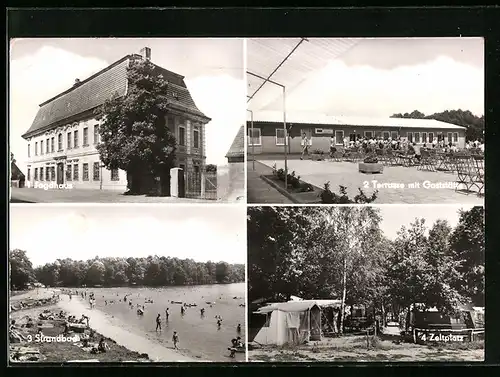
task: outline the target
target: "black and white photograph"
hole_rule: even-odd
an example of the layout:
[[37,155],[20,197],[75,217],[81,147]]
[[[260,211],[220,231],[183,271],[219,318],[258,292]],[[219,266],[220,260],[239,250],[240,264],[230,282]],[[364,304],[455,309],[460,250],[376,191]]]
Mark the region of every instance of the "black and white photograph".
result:
[[249,206],[247,214],[248,260],[248,361],[255,362],[362,362],[484,361],[485,311],[485,271],[484,208],[480,206],[456,205],[394,205],[390,206]]
[[247,40],[247,184],[248,202],[256,204],[421,204],[457,204],[484,205],[484,38],[458,38],[272,38]]
[[28,38],[10,40],[10,112],[9,123],[11,170],[11,203],[118,203],[122,202],[145,203],[205,203],[245,201],[244,152],[244,129],[246,109],[244,75],[244,39],[178,38]]
[[126,205],[64,205],[16,204],[11,206],[9,268],[9,363],[55,363],[60,365],[69,362],[105,363],[128,362],[221,362],[236,363],[246,361],[246,331],[245,316],[246,206],[196,206],[186,205],[176,206]]

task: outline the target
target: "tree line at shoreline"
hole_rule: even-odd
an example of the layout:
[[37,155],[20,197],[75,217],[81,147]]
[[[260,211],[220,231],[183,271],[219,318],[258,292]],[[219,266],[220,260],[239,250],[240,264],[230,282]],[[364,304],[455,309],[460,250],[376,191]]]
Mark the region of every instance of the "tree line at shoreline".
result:
[[308,299],[340,299],[343,305],[363,305],[374,308],[379,312],[399,313],[417,304],[423,304],[428,308],[436,307],[444,313],[454,313],[460,305],[484,306],[484,207],[474,207],[467,211],[459,211],[459,223],[453,229],[446,220],[438,220],[428,228],[424,219],[417,219],[408,227],[402,227],[393,241],[385,237],[380,227],[381,220],[380,209],[369,207],[250,207],[248,211],[249,273],[248,302],[269,301],[287,301],[293,295]]
[[24,289],[35,282],[52,287],[105,287],[138,286],[156,287],[213,284],[222,284],[244,282],[245,278],[245,264],[229,264],[225,262],[197,262],[193,260],[166,257],[150,256],[146,258],[101,258],[97,257],[84,261],[79,261],[68,258],[62,259],[34,268],[25,250],[15,249],[9,252],[9,277],[11,290],[17,290]]

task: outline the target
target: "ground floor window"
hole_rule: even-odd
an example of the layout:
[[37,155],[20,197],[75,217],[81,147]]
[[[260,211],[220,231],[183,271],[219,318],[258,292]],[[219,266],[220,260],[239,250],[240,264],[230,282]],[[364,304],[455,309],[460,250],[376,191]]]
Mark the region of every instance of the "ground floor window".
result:
[[448,133],[447,134],[448,143],[452,143],[452,133],[450,132]]
[[[275,137],[276,145],[280,146],[284,146],[285,144],[285,130],[281,128],[277,128],[275,131],[276,139]],[[254,130],[255,132],[255,129]]]
[[89,167],[88,163],[83,163],[82,170],[82,177],[83,181],[89,181]]
[[444,141],[444,135],[442,133],[438,133],[437,136],[437,141],[439,142]]
[[412,132],[407,132],[407,138],[409,142],[413,142],[414,141],[413,134]]
[[335,135],[336,143],[337,145],[341,145],[343,144],[344,136],[344,131],[342,130],[337,130],[336,132],[335,130]]
[[455,132],[453,134],[453,143],[458,143],[458,134],[459,133]]
[[384,131],[383,134],[383,138],[384,140],[388,140],[390,137],[390,132],[386,131]]
[[27,171],[27,179],[29,182],[30,178],[30,168],[28,168]]
[[66,173],[66,179],[67,181],[71,181],[72,179],[72,167],[69,163],[67,166]]
[[427,139],[428,141],[428,136],[426,132],[423,132],[422,135],[422,143],[426,143],[428,142]]
[[370,139],[374,138],[373,137],[373,135],[372,131],[365,131],[364,134],[365,138]]
[[78,181],[79,179],[79,164],[74,164],[73,167],[73,179],[74,181]]
[[111,181],[118,181],[119,179],[119,174],[118,169],[111,169]]
[[[248,145],[252,146],[250,145],[258,146],[262,145],[261,134],[261,129],[259,128],[254,128],[253,130],[250,127],[248,130],[248,139],[249,137]],[[252,135],[252,130],[253,132],[253,134]]]
[[419,132],[415,132],[414,135],[414,141],[415,143],[419,143],[421,142],[420,138],[420,134]]
[[35,168],[34,173],[34,179],[37,180],[38,180],[38,168]]
[[51,168],[51,181],[55,181],[56,179],[56,173],[55,166],[54,166],[52,167]]
[[391,139],[396,140],[394,139],[398,139],[399,135],[397,131],[392,131],[391,134]]
[[349,141],[355,142],[357,140],[361,138],[361,135],[360,134],[352,133],[350,134],[349,135]]
[[93,179],[94,181],[98,181],[100,178],[100,171],[99,162],[95,162],[93,165]]
[[433,143],[434,139],[434,134],[433,132],[429,132],[428,135],[428,139],[429,143]]
[[375,137],[376,139],[380,139],[382,136],[382,131],[376,131],[375,133]]
[[43,181],[44,179],[44,169],[42,166],[40,169],[40,181]]
[[46,181],[50,181],[51,168],[50,167],[46,167],[45,179]]

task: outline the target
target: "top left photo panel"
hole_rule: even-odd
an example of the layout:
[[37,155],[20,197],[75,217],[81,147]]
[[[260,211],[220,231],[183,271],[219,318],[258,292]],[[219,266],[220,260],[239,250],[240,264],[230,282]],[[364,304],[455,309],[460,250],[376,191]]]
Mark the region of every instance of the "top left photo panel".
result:
[[244,125],[246,121],[246,93],[244,67],[244,39],[172,38],[47,38],[11,39],[9,66],[9,141],[11,165],[10,203],[246,203],[244,159]]

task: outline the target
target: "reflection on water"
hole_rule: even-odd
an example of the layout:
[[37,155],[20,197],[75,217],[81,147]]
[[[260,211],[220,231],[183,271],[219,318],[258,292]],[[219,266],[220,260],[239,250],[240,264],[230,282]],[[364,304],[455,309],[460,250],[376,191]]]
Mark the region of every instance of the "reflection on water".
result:
[[[215,361],[244,361],[245,357],[244,353],[237,353],[235,359],[228,358],[229,353],[227,349],[231,344],[231,339],[240,336],[244,340],[244,331],[238,332],[238,325],[244,329],[245,310],[244,305],[245,283],[236,284],[192,286],[185,287],[147,288],[108,288],[88,289],[96,294],[96,308],[120,319],[128,326],[130,331],[137,332],[169,348],[173,348],[172,336],[173,330],[177,332],[179,341],[178,346],[180,352],[194,358]],[[156,319],[159,313],[161,322],[161,330],[156,331]],[[139,307],[145,311],[143,315],[137,315]],[[189,306],[184,309],[181,303],[185,303]]]

